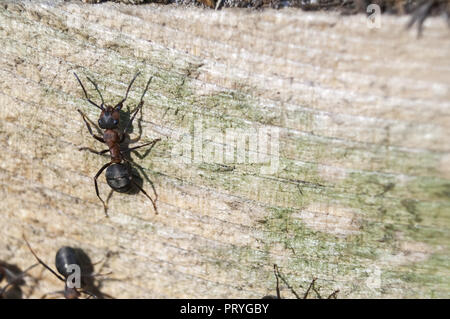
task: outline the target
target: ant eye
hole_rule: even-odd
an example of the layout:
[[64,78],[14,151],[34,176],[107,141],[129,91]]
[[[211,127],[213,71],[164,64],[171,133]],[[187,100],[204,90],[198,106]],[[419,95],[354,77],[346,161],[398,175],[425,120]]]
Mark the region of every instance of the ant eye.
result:
[[118,124],[118,121],[116,120],[114,120],[114,124]]

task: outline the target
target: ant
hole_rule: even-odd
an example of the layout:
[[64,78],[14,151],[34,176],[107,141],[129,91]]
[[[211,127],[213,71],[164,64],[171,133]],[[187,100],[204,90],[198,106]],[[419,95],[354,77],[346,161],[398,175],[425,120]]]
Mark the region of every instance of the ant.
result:
[[[2,288],[0,290],[0,299],[7,298],[20,298],[21,292],[19,286],[24,284],[23,278],[27,273],[30,270],[38,265],[37,263],[29,267],[25,270],[22,273],[17,266],[11,265],[5,262],[0,261],[0,283],[3,279],[7,280],[7,284]],[[14,289],[7,289],[11,287],[18,288],[18,290],[11,292]]]
[[94,179],[95,188],[97,196],[103,204],[106,217],[108,217],[106,204],[100,196],[97,181],[97,179],[106,168],[106,180],[109,186],[115,191],[123,193],[129,193],[133,186],[140,190],[152,203],[156,215],[158,210],[156,206],[157,194],[152,183],[152,185],[155,196],[155,201],[150,197],[139,184],[134,181],[132,175],[130,168],[122,163],[122,160],[130,164],[133,163],[125,157],[125,153],[150,145],[150,149],[161,139],[157,138],[150,142],[130,148],[122,149],[120,147],[136,115],[143,105],[143,99],[147,91],[152,78],[151,76],[147,83],[139,103],[128,122],[123,131],[119,130],[120,111],[127,98],[131,87],[140,72],[137,72],[130,83],[128,87],[124,98],[113,107],[105,104],[101,93],[97,85],[90,77],[86,78],[93,84],[101,99],[101,104],[99,105],[94,102],[89,98],[83,84],[75,72],[74,74],[81,87],[88,102],[100,109],[101,113],[98,122],[100,128],[104,130],[103,137],[94,134],[88,122],[88,120],[92,123],[81,110],[77,110],[80,114],[87,127],[89,132],[93,138],[107,145],[108,149],[100,151],[93,150],[89,148],[80,148],[80,150],[87,150],[98,155],[103,155],[109,151],[111,158],[110,162],[102,166],[95,176]]
[[[274,272],[276,279],[276,288],[277,296],[269,295],[263,297],[262,299],[282,299],[281,296],[279,286],[279,281],[280,277],[281,279],[287,286],[296,297],[298,299],[307,299],[308,295],[312,289],[316,294],[319,299],[322,299],[322,297],[315,286],[315,281],[316,283],[317,279],[315,276],[303,296],[299,296],[296,291],[292,288],[287,281],[281,274],[276,264],[274,264]],[[337,299],[337,294],[340,290],[336,290],[328,296],[327,299]]]
[[[30,251],[39,263],[43,266],[59,279],[65,283],[64,290],[44,294],[41,299],[50,294],[63,294],[66,299],[76,299],[80,298],[82,293],[86,294],[89,298],[93,297],[97,299],[102,298],[105,296],[111,296],[100,293],[97,288],[93,285],[92,281],[86,281],[86,277],[92,279],[96,274],[86,272],[92,269],[92,264],[86,254],[81,249],[65,246],[60,248],[57,252],[55,258],[55,266],[60,275],[59,275],[39,258],[31,247],[24,235],[23,237]],[[85,289],[81,289],[81,285],[93,288],[96,292],[95,294]],[[77,279],[77,270],[79,276]],[[81,269],[82,266],[85,269]]]

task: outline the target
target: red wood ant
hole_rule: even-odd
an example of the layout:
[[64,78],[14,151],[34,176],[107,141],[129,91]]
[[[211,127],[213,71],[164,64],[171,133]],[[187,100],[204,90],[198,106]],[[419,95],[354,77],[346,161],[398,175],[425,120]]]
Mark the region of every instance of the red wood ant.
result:
[[151,76],[147,83],[139,103],[128,122],[123,131],[119,130],[120,111],[128,96],[129,91],[136,78],[141,73],[137,72],[130,83],[128,87],[124,98],[113,107],[105,104],[101,93],[96,83],[88,77],[87,78],[94,86],[101,99],[101,104],[99,105],[94,102],[89,98],[83,84],[75,72],[74,74],[80,85],[88,102],[100,109],[101,113],[98,122],[101,129],[104,129],[103,137],[96,135],[93,133],[87,117],[81,110],[77,110],[80,114],[87,127],[89,132],[93,138],[107,145],[108,149],[100,151],[93,150],[89,148],[80,148],[80,150],[87,150],[98,155],[103,155],[109,151],[110,153],[111,161],[101,167],[94,178],[95,189],[97,195],[104,207],[105,214],[108,218],[106,202],[100,196],[97,181],[97,179],[106,168],[106,180],[109,186],[114,190],[118,192],[130,192],[133,186],[143,193],[152,203],[155,212],[157,215],[156,199],[157,201],[157,194],[153,186],[155,197],[155,201],[150,197],[139,184],[134,181],[129,166],[122,164],[122,160],[130,164],[133,162],[124,157],[125,153],[150,145],[153,147],[160,139],[160,137],[150,142],[137,146],[131,148],[121,149],[120,146],[136,115],[143,105],[143,99],[147,91],[152,78]]
[[[55,258],[55,266],[60,275],[39,258],[31,247],[24,235],[23,237],[30,251],[39,263],[47,269],[61,281],[65,282],[64,290],[45,294],[40,298],[46,298],[44,297],[50,294],[63,294],[66,299],[76,299],[80,298],[82,293],[88,295],[88,298],[93,297],[97,299],[106,296],[111,297],[99,292],[93,285],[91,282],[85,282],[86,277],[91,278],[95,276],[95,274],[86,274],[86,266],[90,266],[92,268],[90,261],[86,255],[79,249],[66,246],[60,248],[57,252]],[[93,293],[85,289],[81,289],[81,285],[90,287],[96,289],[96,294]],[[80,287],[73,283],[72,279],[78,280],[80,285]],[[77,275],[75,266],[79,270],[78,274],[79,278],[71,278]]]
[[[319,299],[322,299],[322,297],[315,286],[315,283],[318,279],[314,277],[312,281],[303,296],[299,296],[292,286],[290,286],[286,279],[281,274],[276,264],[274,264],[274,272],[276,280],[276,288],[277,296],[269,295],[263,297],[262,299],[282,299],[281,296],[279,286],[279,279],[281,279],[296,297],[298,299],[307,299],[308,295],[312,289],[316,294]],[[337,294],[340,290],[336,290],[328,296],[327,299],[335,299],[337,298]]]

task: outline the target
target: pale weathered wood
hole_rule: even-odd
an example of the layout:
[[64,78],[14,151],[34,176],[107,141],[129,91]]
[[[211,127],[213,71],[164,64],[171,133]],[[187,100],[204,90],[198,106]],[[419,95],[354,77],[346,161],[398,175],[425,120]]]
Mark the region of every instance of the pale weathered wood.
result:
[[[64,244],[83,248],[95,262],[111,252],[103,271],[114,271],[103,284],[103,291],[116,297],[179,298],[259,297],[276,291],[272,268],[276,262],[293,287],[305,286],[316,275],[323,294],[340,288],[339,298],[372,297],[449,297],[450,127],[450,37],[443,19],[427,19],[425,36],[418,40],[415,33],[403,30],[407,18],[383,16],[381,29],[368,29],[363,16],[345,17],[328,13],[307,13],[297,10],[264,11],[228,10],[217,11],[154,5],[132,6],[108,3],[95,5],[58,1],[2,1],[0,8],[0,119],[1,230],[0,259],[24,268],[35,261],[20,236],[24,232],[40,256],[53,266],[55,251]],[[148,200],[142,195],[113,194],[107,219],[95,194],[92,177],[107,159],[77,150],[82,146],[104,149],[90,137],[76,109],[81,108],[95,122],[99,111],[86,102],[72,72],[95,77],[107,101],[119,101],[135,71],[141,70],[127,105],[134,108],[149,76],[154,75],[140,120],[142,129],[141,143],[160,136],[164,139],[144,158],[133,157],[153,182],[159,194],[159,215],[155,216]],[[279,129],[280,166],[275,174],[263,174],[259,163],[183,163],[174,148],[191,146],[195,119],[202,120],[203,129],[241,128],[245,132],[264,127]],[[45,271],[30,297],[37,297],[62,286]],[[106,199],[109,189],[103,176],[100,180],[101,195]],[[98,101],[97,93],[86,83],[89,93]],[[131,137],[140,135],[137,121]],[[145,189],[151,193],[149,182],[144,182]],[[292,297],[285,288],[282,295]],[[38,278],[41,270],[31,272]]]

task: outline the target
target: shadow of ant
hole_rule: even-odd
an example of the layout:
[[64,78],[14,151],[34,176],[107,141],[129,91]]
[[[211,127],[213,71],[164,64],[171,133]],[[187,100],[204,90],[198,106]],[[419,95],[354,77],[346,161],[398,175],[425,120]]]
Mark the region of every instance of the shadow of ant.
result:
[[[143,129],[142,128],[142,106],[139,110],[139,117],[137,118],[138,134],[135,138],[131,139],[130,136],[134,131],[134,125],[131,125],[128,131],[124,132],[125,136],[122,144],[126,161],[135,166],[131,168],[131,175],[137,179],[135,181],[141,188],[143,184],[143,180],[140,174],[142,174],[146,180],[152,187],[156,197],[157,197],[156,191],[153,183],[149,177],[145,172],[144,168],[140,165],[133,161],[130,155],[131,152],[140,159],[144,159],[149,155],[153,148],[157,144],[152,144],[149,148],[144,151],[142,155],[137,150],[133,150],[130,152],[125,151],[130,149],[130,144],[134,144],[140,141],[142,136]],[[130,111],[129,105],[127,108],[127,112],[121,112],[121,123],[128,123],[130,118],[130,114],[135,111]],[[131,190],[131,194],[135,194],[139,193],[139,189],[135,188]]]
[[[277,294],[276,296],[272,295],[267,295],[262,298],[263,299],[282,299],[279,286],[279,279],[281,279],[286,286],[290,289],[297,299],[307,299],[311,291],[314,291],[315,294],[318,299],[323,299],[318,290],[319,290],[315,285],[317,279],[315,276],[309,285],[305,293],[301,296],[294,290],[292,286],[290,286],[286,279],[282,275],[279,270],[277,265],[275,263],[274,265],[274,272],[276,280],[276,290]],[[334,292],[329,295],[326,299],[337,299],[337,294],[340,290],[335,290]]]
[[21,286],[25,285],[25,281],[24,278],[27,274],[27,272],[38,265],[37,263],[27,268],[26,270],[22,271],[18,266],[6,263],[7,262],[0,261],[0,283],[5,279],[6,285],[0,288],[0,299],[23,299],[23,294]]
[[[136,150],[128,151],[131,144],[135,144],[141,140],[143,130],[142,127],[142,107],[138,110],[139,116],[137,119],[138,134],[135,138],[131,139],[130,135],[134,132],[134,125],[131,125],[125,133],[122,127],[120,128],[125,136],[121,144],[121,149],[123,153],[125,161],[124,165],[130,170],[131,175],[133,182],[131,187],[122,193],[133,195],[139,194],[143,188],[144,180],[145,179],[152,188],[156,201],[158,197],[153,181],[149,177],[142,166],[138,164],[132,159],[131,154],[132,153],[140,159],[143,159],[149,155],[155,145],[153,144],[141,154]],[[130,111],[129,105],[127,107],[127,112],[120,112],[120,123],[128,123],[130,119],[130,115],[135,111]],[[114,192],[119,190],[110,189],[111,190],[107,197],[106,203],[107,205]],[[154,211],[157,213],[156,206]],[[145,177],[143,179],[141,175]]]
[[81,271],[81,283],[84,288],[82,288],[90,293],[98,299],[103,299],[107,298],[112,299],[114,298],[108,294],[101,292],[102,280],[99,281],[94,278],[98,276],[101,276],[100,272],[103,267],[103,264],[96,274],[94,270],[94,265],[91,260],[89,256],[80,248],[73,248],[75,252],[77,260],[78,260]]

